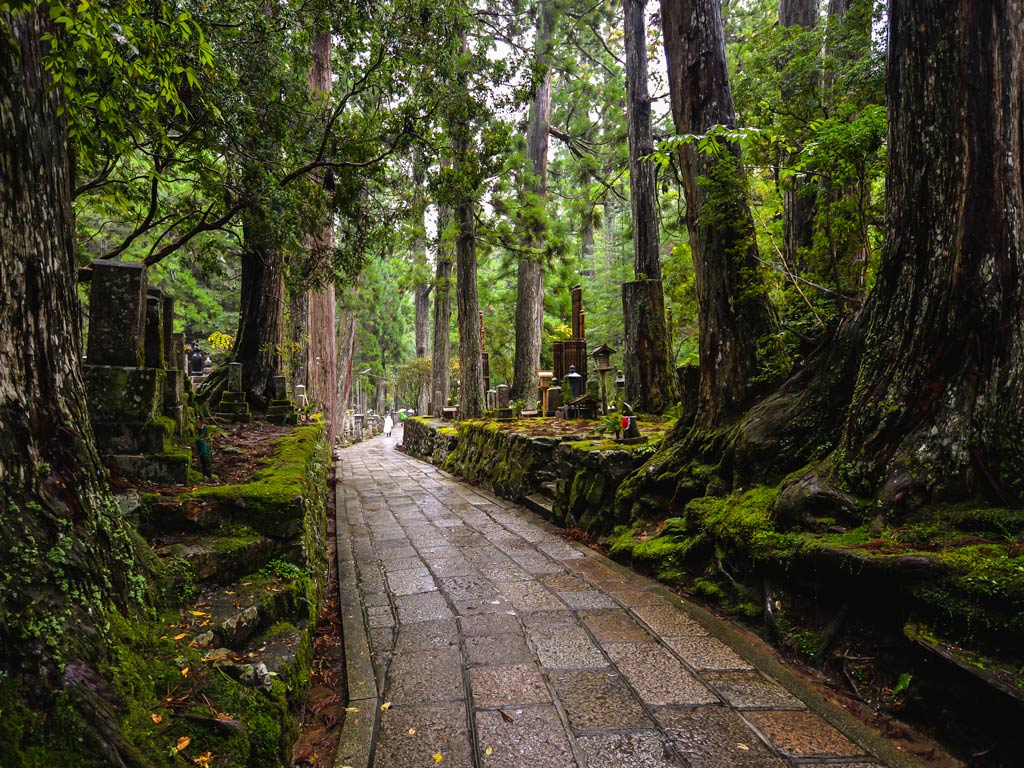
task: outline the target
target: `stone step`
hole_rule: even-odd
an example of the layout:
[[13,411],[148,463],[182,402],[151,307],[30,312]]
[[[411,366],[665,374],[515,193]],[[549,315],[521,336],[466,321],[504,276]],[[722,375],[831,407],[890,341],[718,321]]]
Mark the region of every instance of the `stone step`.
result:
[[557,481],[548,481],[540,484],[540,493],[550,498],[554,498],[557,490]]
[[153,549],[159,557],[179,557],[188,562],[198,583],[211,581],[224,584],[233,582],[247,574],[254,573],[276,557],[290,555],[289,548],[280,541],[260,535],[252,530],[240,530],[231,535],[202,537],[198,536],[177,536],[161,539]]
[[523,501],[523,506],[540,515],[546,519],[551,519],[553,515],[553,504],[552,499],[540,494],[533,494],[526,497]]
[[290,579],[261,574],[252,575],[230,585],[204,593],[187,612],[188,617],[196,619],[192,627],[192,643],[201,648],[225,648],[241,652],[248,646],[252,638],[267,628],[286,621],[293,625],[311,621],[311,608],[306,593],[307,582],[302,578]]

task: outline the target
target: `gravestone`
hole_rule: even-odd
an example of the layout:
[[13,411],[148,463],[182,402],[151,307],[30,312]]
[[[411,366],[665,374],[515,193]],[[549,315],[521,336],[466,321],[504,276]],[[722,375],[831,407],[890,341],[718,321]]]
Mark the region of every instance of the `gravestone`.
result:
[[164,294],[162,311],[163,321],[164,368],[170,370],[174,370],[178,368],[177,363],[173,353],[173,324],[175,308],[175,300],[173,296]]
[[276,375],[272,377],[272,391],[273,399],[280,400],[287,398],[287,380],[285,376],[281,375]]
[[510,403],[509,396],[509,387],[505,384],[500,384],[496,389],[496,395],[497,399],[496,408],[508,408]]
[[233,362],[228,364],[227,390],[231,392],[242,392],[242,379],[243,367],[241,363]]
[[90,365],[141,367],[144,362],[144,337],[147,289],[147,276],[145,264],[115,261],[95,261],[92,267],[93,274],[90,295],[89,333],[87,357]]
[[267,412],[267,421],[280,424],[297,423],[297,417],[294,403],[287,397],[287,378],[283,375],[274,375],[271,381],[272,402]]
[[496,405],[497,399],[497,393],[495,389],[489,389],[486,393],[486,406],[487,410],[493,410],[498,406]]
[[547,407],[546,416],[554,416],[558,410],[562,407],[563,403],[561,386],[553,386],[548,389],[547,396]]
[[164,328],[163,313],[163,299],[162,292],[157,289],[149,288],[146,304],[144,354],[145,368],[165,368],[164,361],[165,353],[163,341]]
[[178,370],[187,371],[187,362],[185,357],[184,344],[184,333],[172,333],[172,349],[171,351],[173,364],[171,367]]

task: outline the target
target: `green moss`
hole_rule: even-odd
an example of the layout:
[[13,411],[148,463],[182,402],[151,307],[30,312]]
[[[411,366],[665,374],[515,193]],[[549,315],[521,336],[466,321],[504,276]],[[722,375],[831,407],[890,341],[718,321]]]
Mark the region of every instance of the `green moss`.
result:
[[304,497],[325,493],[318,485],[310,482],[312,464],[318,463],[326,467],[326,459],[318,448],[322,441],[322,429],[316,425],[296,428],[293,433],[276,441],[277,448],[268,465],[255,473],[249,482],[234,485],[202,487],[185,497],[215,500],[230,504],[245,511],[247,523],[261,532],[276,536],[289,536],[300,530],[306,502]]

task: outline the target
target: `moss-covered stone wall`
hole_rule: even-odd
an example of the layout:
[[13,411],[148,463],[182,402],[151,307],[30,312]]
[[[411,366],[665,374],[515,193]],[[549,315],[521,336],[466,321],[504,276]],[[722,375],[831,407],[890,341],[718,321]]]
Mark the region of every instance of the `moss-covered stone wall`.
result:
[[403,447],[407,454],[439,466],[443,465],[448,456],[454,449],[457,442],[457,430],[451,425],[438,426],[429,417],[412,417],[405,420],[403,430]]

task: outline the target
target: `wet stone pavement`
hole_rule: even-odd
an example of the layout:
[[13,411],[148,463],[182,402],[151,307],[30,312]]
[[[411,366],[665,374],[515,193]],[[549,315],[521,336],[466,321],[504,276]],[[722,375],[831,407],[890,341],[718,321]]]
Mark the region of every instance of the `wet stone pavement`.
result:
[[[357,587],[349,593],[362,603],[349,613],[362,621],[377,691],[366,694],[363,729],[370,764],[376,768],[569,768],[670,768],[769,768],[800,765],[874,768],[883,764],[809,707],[786,686],[764,674],[685,611],[662,588],[560,538],[555,529],[531,513],[394,450],[399,437],[380,437],[339,452],[339,547],[349,547]],[[339,752],[339,766],[361,762]]]

